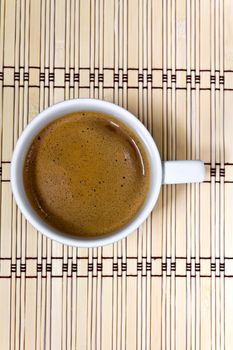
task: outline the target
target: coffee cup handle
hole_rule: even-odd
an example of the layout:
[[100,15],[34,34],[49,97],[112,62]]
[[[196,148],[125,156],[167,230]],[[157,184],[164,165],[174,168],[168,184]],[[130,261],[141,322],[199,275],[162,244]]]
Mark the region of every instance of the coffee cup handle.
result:
[[162,183],[165,184],[170,184],[191,183],[195,183],[204,182],[205,172],[204,162],[199,160],[194,160],[196,161],[166,161],[162,162],[162,166],[163,174]]

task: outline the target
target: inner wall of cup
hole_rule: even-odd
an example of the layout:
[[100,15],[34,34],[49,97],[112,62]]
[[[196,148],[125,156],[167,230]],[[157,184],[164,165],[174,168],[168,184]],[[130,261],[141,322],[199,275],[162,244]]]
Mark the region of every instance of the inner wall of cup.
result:
[[[103,236],[92,238],[77,236],[78,237],[73,236],[71,237],[64,232],[58,230],[44,222],[38,215],[31,206],[26,194],[23,181],[23,171],[26,154],[35,136],[49,123],[65,114],[77,111],[96,111],[111,115],[129,126],[139,138],[143,145],[149,161],[150,167],[150,184],[148,194],[144,204],[135,217],[125,226],[117,232],[110,233],[105,236],[113,236],[123,230],[126,230],[131,223],[138,220],[141,216],[146,208],[151,205],[151,201],[156,201],[153,199],[153,195],[156,185],[155,180],[159,174],[156,174],[156,162],[158,163],[158,159],[156,160],[151,145],[152,139],[148,139],[144,133],[146,132],[138,122],[135,117],[124,115],[129,113],[125,110],[116,111],[117,108],[113,109],[110,104],[109,108],[103,108],[103,106],[98,106],[98,107],[84,103],[84,105],[62,106],[56,105],[51,108],[50,111],[43,111],[27,128],[19,140],[20,145],[16,156],[15,163],[16,175],[13,181],[17,182],[18,198],[18,204],[20,208],[24,207],[22,212],[31,223],[38,228],[38,221],[42,233],[45,231],[52,231],[55,235],[64,236],[84,241],[89,240],[93,240],[97,241],[102,239]],[[62,108],[54,108],[56,107],[64,107]],[[148,212],[146,216],[150,213]]]

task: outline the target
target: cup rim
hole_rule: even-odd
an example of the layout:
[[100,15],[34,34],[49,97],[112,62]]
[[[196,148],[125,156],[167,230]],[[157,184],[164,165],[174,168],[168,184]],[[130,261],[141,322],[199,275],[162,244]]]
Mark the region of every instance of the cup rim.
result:
[[[25,218],[40,232],[49,238],[66,245],[88,248],[102,246],[113,243],[124,238],[137,229],[145,220],[151,212],[158,198],[162,181],[162,167],[160,155],[156,145],[151,135],[144,125],[130,112],[124,108],[107,101],[88,98],[82,99],[73,99],[60,102],[49,107],[38,114],[26,127],[17,141],[13,154],[11,164],[11,185],[13,194],[17,204]],[[38,215],[31,206],[24,190],[22,172],[26,154],[34,138],[38,133],[42,129],[53,120],[58,118],[73,111],[89,111],[99,111],[113,116],[120,120],[133,130],[143,144],[148,157],[151,173],[150,188],[144,204],[132,221],[121,229],[104,236],[88,237],[72,236],[60,231],[45,223]]]

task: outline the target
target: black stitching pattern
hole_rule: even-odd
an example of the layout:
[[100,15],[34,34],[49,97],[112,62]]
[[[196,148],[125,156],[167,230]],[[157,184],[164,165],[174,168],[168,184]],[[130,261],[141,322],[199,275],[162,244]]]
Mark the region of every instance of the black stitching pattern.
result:
[[127,269],[127,263],[123,263],[122,261],[122,271],[125,271],[126,273]]
[[220,168],[220,177],[225,177],[225,168]]
[[20,266],[20,272],[26,272],[26,264],[25,263],[21,263]]
[[216,168],[211,168],[210,171],[211,178],[213,176],[216,176]]
[[220,263],[220,272],[225,272],[225,263]]
[[37,263],[37,272],[42,272],[42,264],[41,263]]
[[126,74],[124,73],[122,77],[123,83],[128,83],[128,74]]
[[29,73],[28,72],[24,72],[24,81],[29,81]]
[[186,75],[186,82],[187,84],[191,84],[191,75]]
[[139,262],[137,264],[137,271],[142,271],[142,264],[143,263]]
[[176,271],[176,262],[171,262],[171,271]]
[[102,271],[103,265],[102,263],[97,263],[97,271]]
[[195,82],[196,84],[200,84],[200,75],[195,75]]
[[220,75],[219,78],[219,84],[225,85],[224,84],[225,79],[223,75]]
[[88,263],[88,272],[93,272],[93,263]]
[[210,84],[215,84],[216,83],[216,79],[215,75],[211,75],[210,78]]
[[162,77],[162,81],[163,83],[167,83],[167,74],[163,74]]
[[20,73],[18,72],[14,72],[14,79],[15,81],[19,81],[20,79]]
[[72,263],[71,268],[72,273],[73,272],[77,272],[77,263]]
[[49,73],[49,81],[54,81],[54,73],[52,72],[53,73]]
[[171,81],[172,83],[176,83],[176,74],[172,74],[171,77]]
[[45,73],[44,72],[40,72],[40,78],[39,76],[40,81],[45,81]]
[[68,263],[63,263],[62,268],[63,273],[64,272],[68,272]]
[[98,76],[98,81],[99,83],[103,83],[104,79],[104,75],[101,73],[99,73]]
[[[92,271],[92,277],[97,277],[99,272],[103,278],[104,276],[113,277],[117,272],[117,276],[122,276],[122,272],[126,272],[126,276],[146,276],[148,271],[153,278],[155,272],[157,277],[158,275],[162,277],[165,272],[167,276],[171,276],[171,273],[183,277],[187,277],[191,272],[191,277],[195,277],[196,273],[200,273],[200,277],[210,277],[211,273],[220,278],[221,273],[225,274],[225,262],[220,262],[220,257],[215,257],[215,261],[210,258],[212,257],[204,258],[200,257],[198,262],[195,262],[195,257],[192,257],[190,262],[187,262],[187,257],[179,257],[172,261],[173,257],[167,257],[165,262],[161,263],[160,267],[161,267],[160,271],[153,272],[153,262],[156,262],[152,256],[152,261],[147,261],[147,257],[142,257],[142,260],[138,261],[138,257],[126,258],[132,260],[137,264],[133,264],[130,271],[127,270],[128,267],[127,262],[122,262],[122,257],[118,257],[118,262],[113,262],[113,257],[103,257],[103,260],[97,262],[97,257],[93,257],[93,262],[87,263],[85,272],[81,271],[80,277],[88,277],[88,273]],[[26,257],[24,263],[20,262],[22,258],[16,258],[16,263],[10,263],[9,268],[11,273],[17,273],[17,278],[21,277],[20,273],[26,273],[26,278],[37,277],[37,273],[42,273],[42,277],[46,277],[47,272],[53,272],[53,260],[62,261],[64,257],[52,257],[51,263],[47,263],[47,258],[42,256],[42,262],[35,262],[35,264],[31,265],[29,269],[30,273],[27,277],[28,267],[27,269],[27,264],[30,260],[33,261],[37,259],[36,257]],[[58,277],[62,277],[64,272],[67,273],[67,277],[71,277],[78,272],[78,263],[73,261],[73,257],[68,257],[66,262],[62,262],[59,266],[59,272],[56,272],[54,276],[52,273],[51,277]],[[105,272],[105,268],[104,268],[106,260],[111,261],[111,272]],[[228,262],[232,261],[231,270],[228,269],[228,276],[233,277],[233,260],[230,258],[225,258]],[[1,261],[5,261],[12,260],[12,258],[2,258]],[[205,266],[204,262],[208,258],[209,263]],[[179,264],[177,269],[177,263],[182,261],[186,264]],[[163,257],[158,257],[161,262]],[[79,258],[85,260],[89,258]]]
[[138,76],[138,81],[139,83],[143,83],[143,74],[139,73]]
[[79,73],[74,73],[74,82],[79,82]]
[[65,73],[65,82],[69,82],[70,80],[70,73]]
[[216,263],[211,263],[211,271],[215,272],[216,270]]
[[118,271],[118,263],[113,263],[113,271]]
[[46,263],[46,272],[51,272],[52,270],[52,264],[50,263]]
[[16,272],[16,265],[17,264],[13,263],[11,265],[11,272],[14,273]]
[[119,74],[114,73],[114,82],[119,83]]
[[152,83],[152,74],[147,74],[147,81],[148,83]]

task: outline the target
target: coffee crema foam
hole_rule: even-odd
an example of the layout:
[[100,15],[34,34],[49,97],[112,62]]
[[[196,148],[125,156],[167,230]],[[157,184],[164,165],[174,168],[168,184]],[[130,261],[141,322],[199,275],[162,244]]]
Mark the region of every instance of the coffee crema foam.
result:
[[24,168],[24,180],[25,190],[31,204],[38,215],[49,225],[61,231],[74,236],[98,236],[107,234],[122,228],[132,220],[144,204],[149,188],[150,176],[149,163],[143,145],[127,126],[111,116],[100,113],[83,111],[69,114],[57,119],[48,125],[35,137],[26,156]]

